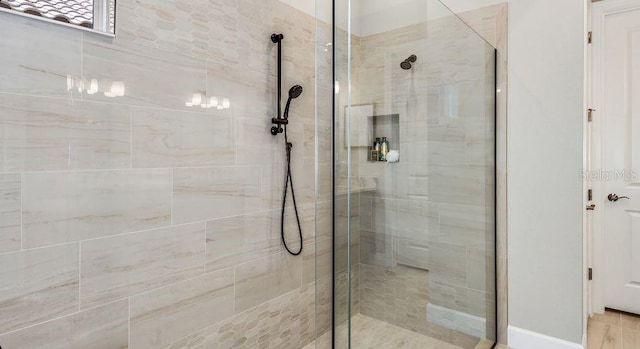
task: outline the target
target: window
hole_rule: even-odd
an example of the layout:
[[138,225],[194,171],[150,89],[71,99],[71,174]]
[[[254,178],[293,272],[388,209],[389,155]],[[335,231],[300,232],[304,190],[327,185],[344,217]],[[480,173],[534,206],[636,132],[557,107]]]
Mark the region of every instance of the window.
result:
[[72,26],[76,26],[112,35],[115,34],[115,4],[116,0],[0,0],[0,10],[2,11],[27,15],[42,19]]

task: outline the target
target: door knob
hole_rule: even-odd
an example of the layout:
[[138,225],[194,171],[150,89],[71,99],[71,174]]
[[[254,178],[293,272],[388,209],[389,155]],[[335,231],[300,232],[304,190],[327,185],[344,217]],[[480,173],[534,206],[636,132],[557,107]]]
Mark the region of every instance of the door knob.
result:
[[616,202],[621,199],[630,199],[629,197],[625,196],[619,196],[616,194],[609,194],[608,196],[608,200],[611,202]]

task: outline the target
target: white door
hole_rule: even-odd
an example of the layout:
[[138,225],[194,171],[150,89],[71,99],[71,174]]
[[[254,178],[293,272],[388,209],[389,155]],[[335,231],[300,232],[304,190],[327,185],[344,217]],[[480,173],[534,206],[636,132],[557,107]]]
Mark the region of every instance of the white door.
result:
[[622,1],[630,6],[611,13],[601,18],[600,32],[594,33],[594,40],[601,40],[594,51],[594,69],[600,76],[593,81],[600,84],[596,115],[602,121],[602,159],[603,169],[597,209],[602,209],[603,225],[602,237],[603,249],[603,290],[605,307],[640,314],[640,55],[640,1]]

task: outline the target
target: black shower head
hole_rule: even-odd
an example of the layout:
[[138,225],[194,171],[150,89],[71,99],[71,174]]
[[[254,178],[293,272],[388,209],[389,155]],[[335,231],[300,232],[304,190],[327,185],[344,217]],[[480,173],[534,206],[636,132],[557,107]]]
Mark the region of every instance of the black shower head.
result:
[[414,53],[414,55],[412,55],[403,61],[400,65],[402,69],[407,70],[411,69],[412,67],[412,63],[414,63],[417,61],[417,57]]
[[303,87],[299,85],[296,85],[292,87],[289,92],[289,98],[292,99],[298,98],[302,93],[303,91]]
[[297,98],[301,95],[303,91],[303,87],[299,85],[296,85],[291,88],[289,92],[289,96],[285,109],[283,118],[286,120],[288,117],[290,105],[292,100]]

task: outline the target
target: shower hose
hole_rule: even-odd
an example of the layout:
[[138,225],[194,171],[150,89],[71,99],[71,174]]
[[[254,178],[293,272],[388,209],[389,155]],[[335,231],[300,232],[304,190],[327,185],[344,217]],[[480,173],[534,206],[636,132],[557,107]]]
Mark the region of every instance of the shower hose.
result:
[[[303,249],[303,239],[301,225],[296,201],[291,168],[291,158],[293,143],[288,141],[287,132],[287,126],[285,123],[284,128],[284,135],[286,147],[286,157],[287,165],[283,198],[281,216],[281,238],[284,246],[288,253],[294,256],[297,256],[301,254]],[[300,241],[300,246],[297,252],[293,251],[289,247],[285,238],[285,219],[287,196],[289,183],[291,186],[291,193],[296,219]]]

